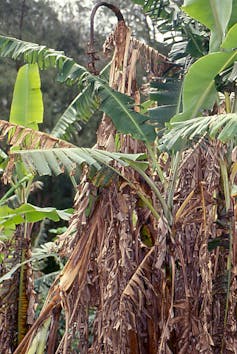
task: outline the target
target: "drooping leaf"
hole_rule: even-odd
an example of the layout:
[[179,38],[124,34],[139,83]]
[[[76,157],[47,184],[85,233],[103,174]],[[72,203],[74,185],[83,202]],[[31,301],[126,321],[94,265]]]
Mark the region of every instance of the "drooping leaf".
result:
[[232,8],[232,0],[218,1],[220,0],[185,0],[182,9],[190,16],[197,20],[203,24],[211,30],[210,51],[213,52],[219,49],[222,42],[224,38],[229,21],[231,16]]
[[[57,137],[66,139],[67,137],[75,127],[75,123],[81,121],[86,124],[92,116],[99,107],[99,99],[94,90],[94,82],[88,82],[87,86],[77,95],[58,120],[56,124],[51,132],[52,135]],[[109,72],[111,63],[108,63],[101,71],[99,75],[100,77],[108,82],[109,80]]]
[[94,84],[100,105],[100,110],[109,115],[116,127],[121,133],[130,134],[135,138],[142,140],[146,142],[150,142],[154,140],[156,136],[154,129],[148,122],[149,117],[138,113],[133,110],[134,103],[133,99],[127,97],[127,96],[117,92],[110,88],[106,80],[92,75],[82,66],[78,64],[71,58],[64,55],[64,53],[35,44],[8,37],[0,36],[0,56],[13,58],[14,59],[22,58],[28,63],[37,63],[41,69],[46,69],[50,67],[56,68],[58,72],[58,79],[60,82],[64,82],[72,84],[83,81],[85,85],[89,82]]
[[58,210],[52,207],[40,208],[28,203],[26,203],[15,209],[10,208],[5,205],[0,207],[0,227],[8,227],[26,222],[35,222],[40,221],[47,218],[56,222],[61,219],[65,220],[69,220],[70,217],[73,211],[73,209],[62,210]]
[[227,142],[231,140],[236,141],[237,131],[237,113],[230,113],[228,114],[223,114],[204,117],[200,117],[192,119],[187,121],[183,121],[171,123],[171,130],[161,138],[160,143],[162,149],[166,149],[170,150],[172,149],[179,150],[181,146],[179,142],[186,142],[185,144],[187,147],[187,141],[192,142],[195,138],[199,138],[207,134],[212,138],[215,138],[223,142]]
[[59,119],[51,132],[53,136],[61,138],[66,136],[69,131],[74,128],[74,123],[77,121],[87,122],[98,108],[99,106],[98,97],[96,97],[93,87],[94,86],[92,83],[87,85],[83,91],[79,93],[67,108]]
[[17,77],[15,84],[12,102],[11,107],[10,118],[10,122],[28,127],[33,129],[38,130],[38,124],[43,122],[43,103],[41,89],[40,90],[41,85],[39,71],[37,64],[26,64],[20,68],[18,72]]
[[[84,90],[76,97],[63,114],[52,131],[51,134],[57,137],[63,137],[71,124],[78,120],[87,122],[96,110],[99,109],[106,113],[112,120],[117,130],[122,133],[130,134],[135,138],[145,141],[153,141],[155,138],[154,126],[148,124],[149,116],[143,115],[136,112],[133,109],[134,102],[132,98],[122,94],[110,88],[107,83],[102,78],[98,78],[92,81],[90,80]],[[94,89],[94,85],[95,81],[97,89]]]
[[26,128],[23,126],[14,124],[4,120],[0,120],[0,137],[2,138],[9,134],[9,139],[8,144],[13,147],[20,147],[24,144],[24,148],[32,149],[38,147],[44,148],[55,147],[73,147],[74,145],[66,141],[62,140],[43,132],[32,130],[34,129]]
[[9,57],[15,60],[21,58],[27,63],[32,64],[37,63],[40,69],[46,69],[52,67],[56,68],[58,72],[58,80],[61,82],[65,82],[74,83],[78,81],[84,73],[85,75],[89,72],[83,67],[76,63],[73,59],[66,56],[62,51],[58,51],[50,49],[45,46],[23,41],[18,39],[4,36],[0,36],[0,55],[3,57]]
[[[11,268],[11,270],[6,273],[2,276],[0,278],[0,284],[4,281],[11,278],[15,271],[17,270],[24,265],[29,263],[39,261],[50,257],[54,257],[57,259],[59,258],[57,253],[54,251],[52,252],[48,247],[44,249],[42,247],[48,244],[43,244],[45,245],[41,246],[42,251],[36,253],[30,258],[29,259],[17,264]],[[53,243],[51,242],[50,242],[51,244]]]
[[81,167],[86,164],[90,168],[96,171],[100,170],[103,165],[109,165],[114,160],[118,161],[120,165],[129,166],[130,161],[137,164],[141,170],[146,170],[148,162],[142,160],[146,156],[143,154],[134,154],[112,153],[95,149],[81,148],[52,148],[54,149],[34,150],[21,150],[12,152],[11,156],[15,158],[19,157],[31,173],[42,175],[51,175],[53,174],[58,175],[66,171],[70,174],[74,173],[76,169],[80,171]]
[[127,134],[131,134],[135,138],[144,141],[150,142],[154,141],[156,136],[155,131],[153,126],[148,123],[149,117],[141,114],[133,110],[134,104],[134,100],[130,97],[114,90],[105,82],[101,79],[98,78],[99,83],[98,94],[101,100],[100,104],[101,110],[109,116],[112,120],[117,130],[121,133]]
[[206,54],[209,41],[209,33],[200,24],[193,26],[193,20],[182,11],[180,6],[184,1],[162,0],[147,0],[141,1],[131,0],[135,3],[142,5],[144,11],[152,18],[153,24],[155,24],[159,32],[164,35],[164,40],[168,45],[173,44],[169,56],[172,61],[179,60],[179,64],[185,64],[185,57],[187,60],[187,55],[190,54],[192,58],[197,58]]

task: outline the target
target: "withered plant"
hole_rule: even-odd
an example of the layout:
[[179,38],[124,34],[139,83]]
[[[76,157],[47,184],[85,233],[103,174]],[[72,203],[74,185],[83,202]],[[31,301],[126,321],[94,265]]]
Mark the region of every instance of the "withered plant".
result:
[[[11,151],[11,162],[21,158],[29,168],[39,173],[46,160],[48,170],[63,167],[71,172],[76,164],[81,165],[82,173],[75,198],[74,211],[68,230],[57,239],[58,254],[69,259],[51,287],[40,314],[13,353],[64,353],[138,354],[173,353],[236,353],[237,348],[236,321],[237,298],[236,269],[237,260],[236,217],[236,151],[232,134],[236,129],[236,115],[228,110],[228,104],[216,105],[207,117],[173,123],[171,130],[163,136],[158,145],[150,138],[152,125],[147,122],[148,116],[141,114],[140,89],[136,81],[138,63],[150,69],[148,75],[162,77],[167,70],[177,76],[177,68],[161,54],[131,37],[131,33],[117,7],[111,6],[118,18],[118,24],[114,32],[105,43],[105,51],[113,51],[109,80],[110,89],[100,78],[90,75],[87,80],[100,87],[97,93],[104,112],[103,118],[97,133],[97,145],[91,150],[61,147],[50,149],[54,162],[49,159],[49,149],[41,149],[42,167],[38,168],[33,150]],[[89,49],[91,58],[90,67],[95,72],[95,54],[92,37]],[[73,63],[66,77],[74,81],[77,68]],[[127,123],[121,128],[122,116],[118,118],[118,107],[123,107],[122,113],[126,115]],[[60,339],[58,335],[59,323],[63,317],[65,321],[64,333]],[[15,133],[19,145],[29,133]],[[6,123],[1,122],[1,130],[6,133]],[[125,94],[133,98],[126,101]],[[6,173],[11,174],[11,164]],[[112,96],[113,104],[107,105]],[[190,145],[185,139],[194,140]],[[40,148],[42,140],[37,140]],[[226,128],[225,135],[220,136]]]

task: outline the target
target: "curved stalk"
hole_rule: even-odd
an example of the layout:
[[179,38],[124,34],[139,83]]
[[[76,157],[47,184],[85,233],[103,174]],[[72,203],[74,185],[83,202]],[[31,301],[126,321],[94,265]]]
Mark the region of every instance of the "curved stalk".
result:
[[119,22],[120,21],[124,21],[123,15],[122,14],[119,8],[112,4],[105,2],[98,2],[94,7],[91,13],[90,20],[90,41],[88,45],[88,50],[87,52],[89,59],[88,67],[90,72],[96,75],[98,73],[95,66],[95,61],[99,59],[96,55],[97,52],[94,47],[94,21],[95,15],[100,6],[104,6],[112,10],[113,12],[116,16]]

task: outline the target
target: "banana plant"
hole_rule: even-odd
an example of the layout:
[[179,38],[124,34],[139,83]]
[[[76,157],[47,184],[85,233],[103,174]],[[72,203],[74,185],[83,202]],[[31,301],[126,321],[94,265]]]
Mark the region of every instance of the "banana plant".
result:
[[[57,71],[57,80],[62,83],[76,84],[84,89],[74,100],[68,110],[64,113],[60,127],[65,124],[68,128],[72,121],[72,112],[78,114],[78,118],[88,119],[97,107],[106,114],[111,117],[116,128],[120,132],[126,134],[130,134],[135,138],[143,141],[147,143],[154,141],[156,136],[154,128],[149,122],[149,117],[133,110],[135,100],[114,90],[109,86],[103,75],[99,77],[90,74],[88,70],[74,61],[72,58],[67,57],[64,53],[33,43],[25,42],[18,39],[2,36],[0,36],[0,56],[11,58],[15,60],[21,58],[27,63],[32,64],[37,63],[40,69],[55,68]],[[53,132],[58,136],[57,130]]]
[[[19,343],[25,334],[28,326],[32,320],[34,303],[34,290],[31,285],[31,269],[28,260],[30,256],[32,247],[31,234],[33,224],[47,218],[55,221],[64,220],[68,220],[73,210],[62,211],[51,208],[39,208],[28,203],[28,199],[34,184],[34,176],[31,172],[27,171],[21,161],[15,162],[14,172],[7,176],[6,171],[6,165],[10,156],[2,152],[1,157],[1,165],[5,171],[5,175],[10,185],[10,187],[0,200],[0,238],[2,242],[10,245],[10,248],[1,253],[2,270],[6,273],[2,275],[1,281],[8,280],[11,276],[6,278],[7,271],[18,270],[19,279],[14,275],[11,282],[4,283],[4,289],[10,288],[5,294],[1,296],[1,305],[8,312],[8,297],[15,281],[15,289],[19,289],[14,305],[16,310],[17,318],[14,323],[1,323],[1,326],[8,326],[8,329],[17,326],[14,331],[18,333],[17,343]],[[43,104],[38,64],[27,64],[19,69],[14,89],[13,97],[10,116],[10,122],[2,121],[12,127],[3,133],[3,138],[7,139],[7,143],[14,141],[17,136],[19,137],[19,124],[24,125],[24,129],[28,129],[36,134],[38,128],[38,124],[43,121]],[[27,136],[23,144],[25,146],[31,141],[33,134]],[[15,148],[20,146],[19,141],[15,141],[16,145],[9,150],[11,154]],[[25,136],[21,136],[22,143]],[[10,203],[13,207],[9,207]]]
[[[145,11],[154,15],[155,18],[161,19],[164,15],[163,11],[170,11],[171,14],[179,13],[179,20],[185,14],[198,21],[208,30],[211,31],[209,46],[209,53],[202,56],[188,67],[187,73],[184,76],[181,99],[182,107],[181,112],[176,111],[170,122],[178,122],[198,117],[207,110],[212,110],[215,103],[218,103],[218,92],[220,88],[219,79],[224,72],[231,69],[236,61],[237,55],[235,40],[237,33],[237,27],[235,22],[236,16],[236,0],[230,0],[223,2],[216,0],[211,1],[197,0],[184,0],[183,6],[178,7],[178,3],[173,6],[170,1],[163,9],[160,3],[156,1],[134,0],[135,3],[142,5]],[[153,119],[161,119],[159,111],[153,110],[152,115]],[[180,25],[182,29],[187,21]],[[163,116],[164,118],[166,113],[164,110]],[[193,60],[197,59],[193,56]]]
[[[215,81],[218,75],[222,74],[225,70],[233,66],[237,57],[237,53],[235,44],[235,40],[237,32],[237,26],[235,23],[228,31],[228,24],[231,18],[232,8],[232,1],[222,3],[214,1],[212,8],[208,2],[186,0],[183,9],[191,16],[198,19],[208,27],[212,32],[210,44],[210,53],[196,61],[189,69],[185,77],[183,87],[183,112],[172,118],[172,122],[190,119],[197,117],[203,110],[212,109],[215,102],[218,102],[218,89]],[[203,2],[203,6],[199,5]],[[199,7],[198,11],[195,10]]]
[[191,17],[205,25],[211,31],[210,40],[209,44],[210,52],[215,52],[219,50],[220,46],[223,41],[225,37],[227,28],[231,18],[232,10],[232,0],[226,0],[225,2],[221,2],[217,0],[210,1],[200,0],[185,0],[182,9]]
[[[90,178],[100,180],[100,171],[106,171],[106,183],[112,174],[121,176],[153,214],[157,221],[161,219],[156,206],[152,202],[142,191],[116,168],[116,164],[125,169],[129,166],[138,173],[150,188],[162,207],[162,212],[167,222],[162,225],[172,237],[169,241],[175,244],[176,226],[182,223],[182,215],[197,191],[192,190],[188,196],[182,201],[174,214],[173,206],[178,175],[181,158],[181,153],[171,153],[171,170],[166,193],[161,193],[154,180],[145,172],[148,166],[147,158],[144,154],[132,155],[116,153],[110,153],[93,149],[81,149],[71,146],[63,146],[64,142],[28,129],[27,131],[18,126],[10,125],[5,122],[0,122],[2,134],[8,131],[14,148],[11,152],[11,158],[15,161],[23,162],[23,166],[34,175],[59,174],[66,170],[71,174],[87,165]],[[184,78],[182,104],[177,91],[172,102],[175,112],[179,111],[178,107],[183,109],[180,115],[175,115],[168,127],[168,132],[160,141],[161,146],[175,151],[177,141],[184,139],[191,139],[208,134],[223,141],[228,141],[234,137],[236,130],[236,116],[229,111],[223,115],[196,118],[205,110],[211,110],[217,98],[218,89],[215,81],[217,76],[233,67],[236,59],[237,52],[234,46],[234,39],[236,35],[235,26],[228,27],[231,20],[231,8],[232,2],[228,1],[225,8],[217,1],[212,2],[212,8],[202,1],[186,0],[183,9],[192,16],[199,16],[199,20],[211,30],[212,36],[210,47],[210,53],[192,64]],[[88,120],[92,111],[98,108],[111,117],[118,131],[132,136],[147,143],[154,141],[156,135],[153,126],[148,123],[148,116],[133,111],[133,100],[111,89],[103,78],[93,76],[84,68],[65,56],[62,52],[57,52],[44,47],[10,38],[0,37],[0,54],[14,58],[23,57],[26,62],[38,63],[42,70],[52,66],[58,70],[58,80],[83,87],[64,115],[61,121],[61,126],[69,124],[75,120],[75,115]],[[175,273],[184,265],[179,253],[176,257],[181,261],[176,264],[176,259],[171,256],[171,264],[167,262],[162,270],[163,275],[165,269],[172,279],[171,283],[171,304],[167,321],[159,344],[161,349],[163,340],[165,341],[175,306],[182,308],[183,304],[174,305],[175,295]],[[44,348],[49,326],[47,310],[43,322],[38,322],[28,335],[31,339],[36,326],[40,325],[40,330],[32,341],[30,349],[33,353],[40,344],[40,336],[44,337],[42,343]],[[232,197],[228,182],[228,168],[224,158],[220,163],[226,210],[230,208]],[[73,277],[68,276],[65,272],[60,280],[65,285],[65,292],[71,287]],[[204,228],[206,224],[206,219],[204,191],[201,184],[202,204],[198,209],[203,210]],[[160,122],[163,115],[162,110],[157,110],[153,116],[154,123]],[[162,93],[162,87],[158,86],[159,92],[155,99],[161,102],[165,97]],[[131,287],[127,289],[129,295],[133,294],[132,288],[138,278],[134,277],[129,283]],[[45,146],[43,151],[31,148],[36,140],[39,147]],[[231,256],[228,260],[228,274],[231,275]],[[232,177],[234,181],[236,173],[236,165],[232,170]],[[28,149],[22,150],[16,147],[26,144]],[[17,219],[22,210],[15,210]],[[155,2],[142,1],[147,5]],[[32,207],[27,204],[25,212]],[[186,291],[187,303],[190,294]],[[228,294],[227,299],[226,314],[228,311]],[[10,134],[11,130],[16,132],[14,136]],[[219,17],[223,9],[223,18]],[[172,115],[169,110],[168,119]],[[77,270],[73,269],[74,277]],[[204,8],[199,10],[201,4]],[[208,19],[204,19],[207,13]],[[22,259],[23,265],[26,260]],[[230,280],[228,286],[230,290]]]

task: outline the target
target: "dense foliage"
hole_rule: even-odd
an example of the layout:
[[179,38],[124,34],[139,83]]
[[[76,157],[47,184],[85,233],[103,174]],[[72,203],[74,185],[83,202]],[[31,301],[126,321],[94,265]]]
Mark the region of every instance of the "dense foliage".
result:
[[[135,4],[142,5],[147,26],[154,29],[153,44],[158,35],[163,34],[167,57],[154,48],[131,37],[131,31],[120,17],[114,32],[106,42],[106,50],[114,53],[111,63],[95,76],[85,65],[56,48],[2,35],[0,39],[0,56],[26,64],[18,71],[9,120],[0,120],[0,133],[8,150],[1,149],[3,180],[7,186],[0,200],[1,259],[2,266],[1,281],[0,345],[6,352],[13,353],[124,353],[235,353],[237,345],[236,335],[237,321],[236,275],[237,257],[236,216],[236,173],[236,61],[237,51],[235,43],[237,35],[236,0],[207,2],[203,0],[165,1],[136,0]],[[57,122],[50,135],[38,130],[38,124],[42,122],[43,108],[39,70],[47,72],[53,68],[57,73],[57,82],[74,87],[74,98]],[[28,202],[31,194],[41,186],[37,176],[59,175],[66,172],[69,176],[76,190],[74,209],[41,208]],[[50,287],[42,309],[36,319],[34,311],[36,300],[33,276],[37,274],[45,258],[56,259],[56,278]],[[78,147],[67,140],[73,126],[92,120],[97,110],[104,114],[97,133],[97,144],[91,149]],[[55,221],[70,219],[69,226],[52,242],[45,243],[42,237],[42,230],[47,233],[45,218]],[[36,237],[34,231],[40,220],[42,228]],[[22,15],[25,5],[24,0],[20,8]],[[37,261],[37,273],[32,266]],[[44,3],[35,2],[36,8]]]

